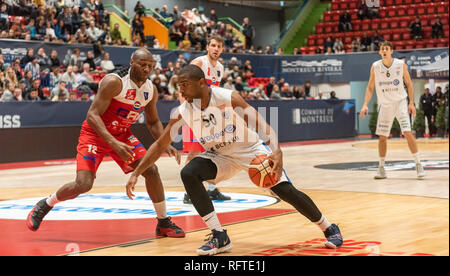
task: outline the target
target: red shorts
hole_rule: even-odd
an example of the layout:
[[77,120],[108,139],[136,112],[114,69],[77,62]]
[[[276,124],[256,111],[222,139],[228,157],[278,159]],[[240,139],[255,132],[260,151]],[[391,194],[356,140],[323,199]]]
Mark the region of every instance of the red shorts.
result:
[[130,129],[124,133],[115,136],[116,139],[126,144],[134,147],[133,151],[135,154],[133,161],[127,162],[123,161],[105,141],[101,137],[94,133],[87,131],[82,128],[79,139],[79,142],[77,148],[77,171],[82,170],[87,170],[93,172],[95,176],[97,170],[105,155],[109,154],[126,174],[135,170],[129,165],[144,156],[146,152],[144,145],[132,134]]
[[197,140],[194,136],[193,132],[192,131],[188,125],[184,125],[182,128],[183,142],[183,152],[186,153],[192,151],[196,151],[205,152],[205,150]]

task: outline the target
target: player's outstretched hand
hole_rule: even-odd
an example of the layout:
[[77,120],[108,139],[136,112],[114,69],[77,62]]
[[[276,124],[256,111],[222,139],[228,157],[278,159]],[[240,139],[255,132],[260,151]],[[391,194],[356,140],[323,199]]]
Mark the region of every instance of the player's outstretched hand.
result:
[[166,150],[166,151],[170,158],[171,157],[175,157],[176,161],[177,161],[178,165],[180,165],[181,159],[181,157],[177,149],[176,150],[173,146],[169,145],[167,149]]
[[363,105],[362,109],[361,107],[360,115],[362,118],[366,118],[364,117],[368,115],[369,110],[367,106],[368,105]]
[[278,183],[281,177],[282,173],[283,166],[282,153],[280,149],[278,149],[271,155],[266,158],[270,160],[273,162],[273,166],[272,167],[271,172],[273,175],[275,183]]
[[132,200],[135,195],[133,193],[135,189],[135,185],[136,185],[138,179],[138,175],[135,175],[133,172],[130,177],[126,186],[126,192],[128,197]]

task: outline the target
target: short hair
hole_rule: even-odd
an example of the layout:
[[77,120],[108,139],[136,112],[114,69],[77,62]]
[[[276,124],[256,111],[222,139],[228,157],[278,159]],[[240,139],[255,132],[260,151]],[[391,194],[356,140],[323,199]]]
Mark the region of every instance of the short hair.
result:
[[205,78],[205,75],[201,68],[195,65],[190,64],[185,66],[180,70],[180,74],[178,75],[187,75],[188,78],[192,80],[200,80],[201,78]]
[[212,40],[215,40],[221,44],[222,44],[223,47],[224,42],[223,38],[221,36],[217,35],[213,35],[211,36],[210,37],[207,42],[207,46],[208,45],[210,44]]
[[380,45],[380,50],[381,48],[381,47],[386,46],[391,47],[389,48],[393,49],[393,46],[391,42],[386,40],[387,41],[383,41]]

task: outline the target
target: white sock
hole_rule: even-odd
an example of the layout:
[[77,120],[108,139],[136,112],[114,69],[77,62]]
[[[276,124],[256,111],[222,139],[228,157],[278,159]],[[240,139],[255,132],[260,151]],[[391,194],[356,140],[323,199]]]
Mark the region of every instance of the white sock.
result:
[[315,222],[323,232],[330,226],[331,226],[331,225],[325,216],[322,215],[321,219],[317,222]]
[[208,191],[214,191],[216,189],[216,185],[212,184],[208,184]]
[[205,222],[210,230],[223,231],[222,227],[215,212],[214,211],[210,213],[203,217],[202,218]]
[[51,196],[46,199],[46,203],[50,206],[52,207],[56,204],[60,202],[57,198],[56,193],[55,191],[55,193],[51,195]]
[[379,160],[379,167],[384,167],[385,163],[385,157],[380,157]]
[[166,205],[166,204],[165,200],[162,201],[157,203],[153,203],[157,216],[157,218],[162,219],[167,218]]
[[416,154],[412,154],[412,155],[414,159],[416,164],[420,164],[421,161],[420,160],[419,152],[414,153]]

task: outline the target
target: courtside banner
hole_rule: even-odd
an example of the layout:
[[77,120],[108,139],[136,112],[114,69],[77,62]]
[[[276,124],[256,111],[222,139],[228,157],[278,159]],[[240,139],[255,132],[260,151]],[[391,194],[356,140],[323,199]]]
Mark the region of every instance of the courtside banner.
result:
[[[280,142],[327,138],[342,138],[355,136],[355,100],[311,100],[271,101],[248,101],[274,129],[278,134]],[[61,102],[41,101],[39,102],[0,102],[0,129],[15,128],[49,127],[80,126],[85,118],[91,102]],[[169,123],[170,115],[180,103],[177,101],[161,101],[156,104],[160,119],[163,123]],[[136,123],[140,124],[145,123],[145,114],[141,113]]]
[[[236,57],[238,65],[242,65],[249,59],[256,77],[269,77],[273,76],[278,79],[284,77],[286,82],[293,84],[302,84],[307,80],[316,83],[338,83],[354,81],[367,81],[372,63],[381,58],[377,52],[356,53],[329,55],[285,55],[281,56],[275,55],[237,54],[223,53],[221,56],[226,67],[231,62],[231,58]],[[48,57],[53,49],[57,50],[60,61],[67,66],[74,48],[79,48],[81,52],[81,57],[86,58],[88,50],[93,50],[93,46],[88,44],[75,44],[47,43],[32,41],[0,39],[0,48],[4,57],[5,65],[12,63],[15,58],[21,58],[26,55],[27,48],[38,49],[44,47]],[[408,66],[409,70],[418,69],[423,66],[435,63],[449,56],[449,48],[432,48],[434,49],[409,50],[395,51],[394,57],[404,59]],[[206,53],[204,52],[196,52],[174,51],[155,49],[150,49],[158,63],[157,67],[166,68],[168,62],[176,62],[181,54],[187,62]],[[111,59],[115,65],[129,65],[131,54],[137,47],[104,46],[104,50],[110,54]],[[99,57],[95,60],[100,64],[101,58]]]

